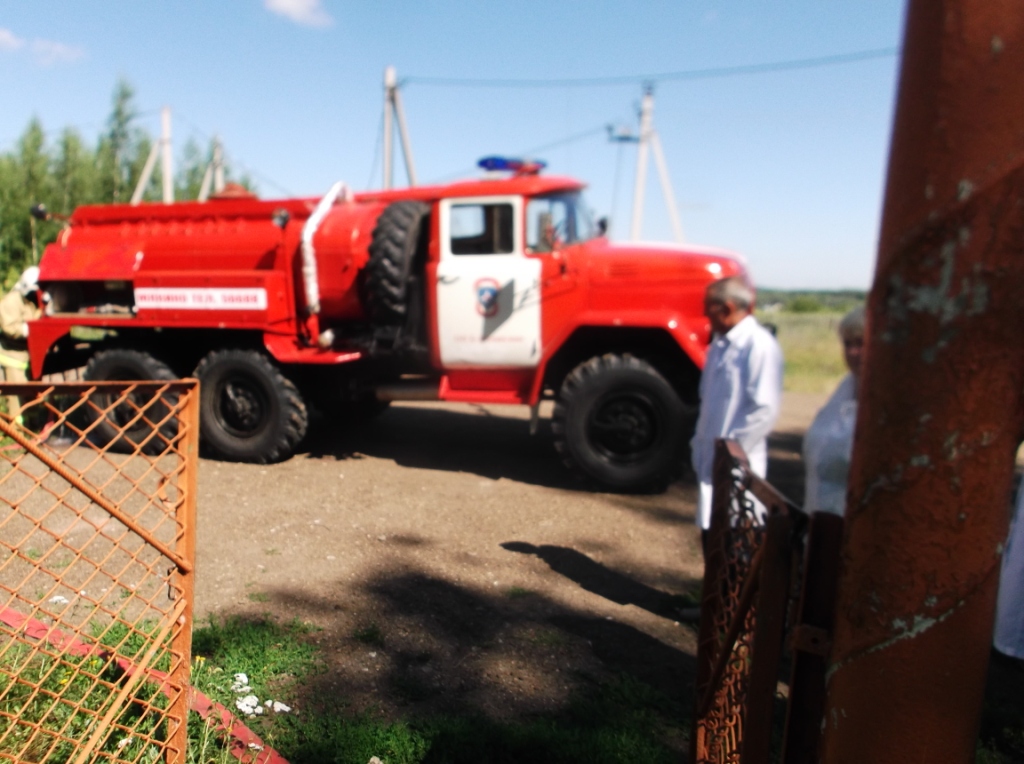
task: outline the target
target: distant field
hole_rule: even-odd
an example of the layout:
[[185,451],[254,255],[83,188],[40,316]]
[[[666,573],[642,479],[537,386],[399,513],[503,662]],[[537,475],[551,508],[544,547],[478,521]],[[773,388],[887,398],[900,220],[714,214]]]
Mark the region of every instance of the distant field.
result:
[[824,393],[831,392],[846,373],[836,328],[844,313],[838,312],[795,313],[778,312],[757,317],[761,322],[775,324],[778,328],[777,337],[785,356],[785,373],[784,386],[787,391]]

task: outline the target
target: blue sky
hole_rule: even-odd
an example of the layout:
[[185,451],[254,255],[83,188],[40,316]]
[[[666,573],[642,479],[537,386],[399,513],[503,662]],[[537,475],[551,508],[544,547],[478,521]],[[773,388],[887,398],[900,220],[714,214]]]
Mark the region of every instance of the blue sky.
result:
[[[599,216],[613,213],[613,232],[628,234],[636,149],[621,147],[621,171],[616,182],[617,147],[601,129],[609,122],[634,128],[644,75],[814,58],[900,46],[903,5],[895,0],[792,0],[788,3],[633,0],[629,2],[402,0],[357,3],[332,0],[181,0],[0,0],[0,150],[11,149],[33,115],[53,134],[72,124],[90,141],[102,130],[117,79],[133,84],[144,127],[157,134],[160,106],[172,107],[176,150],[189,138],[220,134],[230,160],[253,175],[263,196],[316,195],[341,178],[358,189],[379,185],[383,68],[394,64],[398,73],[420,182],[472,175],[477,158],[494,153],[514,154],[583,134],[539,153],[553,173],[573,175],[589,183],[589,202]],[[655,124],[663,145],[687,241],[732,249],[746,256],[757,285],[790,288],[867,288],[871,282],[898,65],[895,55],[855,63],[741,76],[655,82]],[[516,88],[437,86],[424,78],[564,79],[622,76],[631,80],[619,85]],[[652,164],[648,176],[644,239],[670,239],[672,231]]]

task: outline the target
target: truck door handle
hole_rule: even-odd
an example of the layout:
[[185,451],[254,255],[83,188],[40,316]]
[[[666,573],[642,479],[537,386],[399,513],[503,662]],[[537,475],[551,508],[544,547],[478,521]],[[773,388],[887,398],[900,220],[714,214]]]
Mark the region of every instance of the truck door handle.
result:
[[459,276],[442,276],[438,276],[438,283],[441,285],[450,285],[455,283],[459,280]]

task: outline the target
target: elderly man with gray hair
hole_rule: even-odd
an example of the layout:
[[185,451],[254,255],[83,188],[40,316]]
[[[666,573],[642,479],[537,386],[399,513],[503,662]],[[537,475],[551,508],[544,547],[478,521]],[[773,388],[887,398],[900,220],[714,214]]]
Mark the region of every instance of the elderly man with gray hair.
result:
[[782,352],[773,335],[753,317],[754,291],[742,277],[731,277],[711,283],[706,290],[704,311],[713,333],[700,384],[701,405],[695,433],[691,443],[692,462],[699,484],[697,523],[706,532],[710,525],[714,445],[717,438],[737,440],[746,453],[752,470],[763,478],[767,469],[767,438],[778,416],[781,397],[783,370]]

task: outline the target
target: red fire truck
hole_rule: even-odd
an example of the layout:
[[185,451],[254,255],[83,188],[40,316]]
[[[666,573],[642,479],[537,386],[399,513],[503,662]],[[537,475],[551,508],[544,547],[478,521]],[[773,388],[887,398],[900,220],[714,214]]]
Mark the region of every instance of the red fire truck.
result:
[[[577,180],[542,175],[541,164],[492,158],[480,162],[489,172],[482,180],[354,194],[339,182],[322,198],[263,201],[241,189],[201,203],[81,206],[42,256],[40,285],[51,297],[45,316],[30,326],[29,345],[33,377],[86,365],[84,376],[92,380],[161,379],[195,376],[201,381],[201,439],[207,452],[221,458],[260,463],[291,456],[306,434],[310,406],[340,421],[381,411],[390,401],[418,399],[532,406],[534,423],[541,400],[555,399],[552,427],[556,450],[569,465],[606,487],[629,491],[664,484],[682,462],[709,330],[702,311],[704,288],[712,280],[745,272],[737,257],[719,249],[612,244],[590,217]],[[153,435],[142,420],[131,435],[137,442]]]

